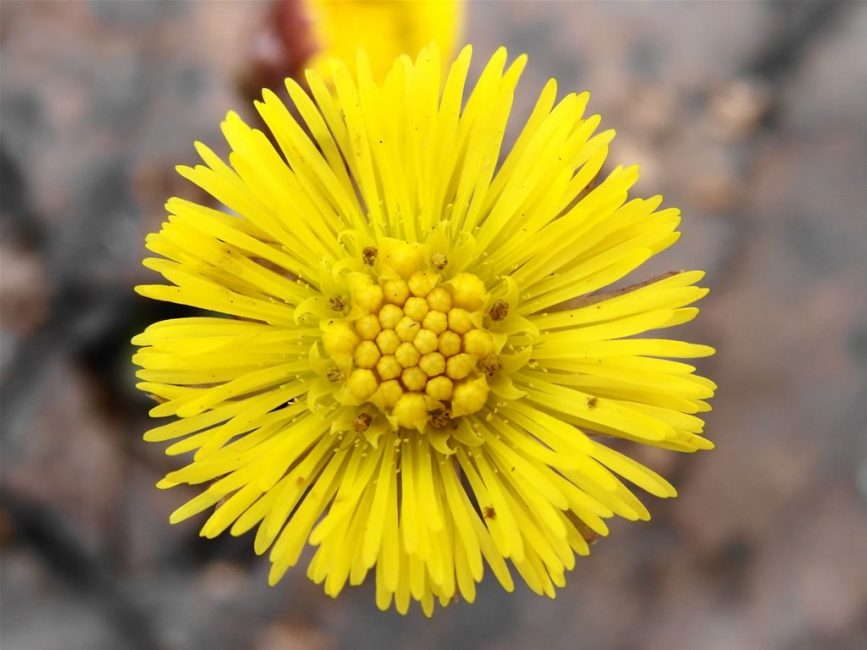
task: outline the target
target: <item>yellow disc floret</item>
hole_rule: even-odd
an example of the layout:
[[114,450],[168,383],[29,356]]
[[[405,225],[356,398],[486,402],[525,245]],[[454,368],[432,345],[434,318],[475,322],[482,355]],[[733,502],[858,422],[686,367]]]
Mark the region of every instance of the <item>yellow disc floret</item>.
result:
[[444,332],[439,336],[438,343],[438,349],[440,353],[447,357],[450,357],[460,352],[462,344],[462,340],[459,334],[449,330]]
[[359,368],[354,370],[347,381],[347,386],[354,397],[362,400],[366,399],[372,395],[378,387],[378,381],[372,370]]
[[372,314],[368,314],[358,319],[355,323],[355,331],[365,340],[374,340],[381,331],[381,326],[376,315]]
[[371,283],[359,287],[354,290],[352,294],[352,299],[353,303],[368,312],[375,313],[379,310],[383,303],[383,291],[381,287],[375,284]]
[[453,383],[449,378],[442,376],[431,378],[427,383],[426,388],[426,393],[432,398],[436,400],[445,401],[451,398],[453,390]]
[[400,376],[403,368],[394,355],[382,356],[375,367],[379,375],[382,380],[394,379]]
[[379,321],[383,330],[393,330],[401,319],[403,318],[403,312],[399,305],[387,304],[380,309],[379,314]]
[[397,403],[404,391],[399,381],[393,380],[384,381],[379,387],[372,399],[380,408],[385,410],[393,408]]
[[404,393],[400,398],[394,407],[393,413],[399,426],[407,428],[414,428],[423,429],[426,423],[428,416],[427,404],[423,395],[419,393]]
[[399,306],[403,306],[409,296],[409,288],[405,280],[401,279],[386,280],[383,286],[383,290],[384,298],[387,303],[393,304]]
[[438,311],[430,311],[424,318],[422,322],[424,328],[438,335],[446,331],[448,327],[448,321],[447,316],[445,313]]
[[472,319],[468,311],[459,307],[455,307],[448,311],[448,324],[449,330],[458,334],[464,334],[473,328],[473,324]]
[[421,324],[416,320],[405,315],[398,323],[395,328],[395,332],[402,341],[408,342],[412,342],[421,329]]
[[423,262],[422,250],[418,244],[394,240],[386,240],[380,249],[382,256],[382,261],[383,265],[390,267],[393,271],[402,277],[408,279],[421,269]]
[[436,333],[428,329],[421,329],[413,340],[413,344],[422,355],[435,351],[438,346],[438,338]]
[[374,368],[381,356],[381,352],[374,342],[370,341],[362,341],[354,351],[354,359],[355,365],[361,368],[369,369]]
[[410,318],[416,321],[421,322],[430,310],[426,300],[422,297],[414,296],[407,299],[404,305],[404,313]]
[[428,377],[432,377],[444,373],[446,366],[446,361],[442,354],[438,352],[432,352],[427,354],[426,354],[420,359],[418,364]]
[[446,365],[446,373],[451,379],[455,380],[464,379],[474,370],[476,363],[476,359],[471,354],[461,353],[448,358]]
[[380,332],[375,339],[379,350],[386,355],[394,353],[401,343],[400,339],[393,329],[387,329]]
[[341,320],[336,320],[328,323],[323,334],[323,345],[327,354],[333,357],[340,354],[351,354],[359,342],[359,338],[355,331],[348,322]]
[[323,329],[323,348],[336,366],[329,371],[335,382],[344,382],[344,388],[336,393],[337,399],[349,407],[369,403],[382,412],[392,427],[426,431],[443,430],[452,419],[484,409],[489,394],[488,381],[500,368],[493,335],[481,325],[487,317],[488,292],[482,279],[465,271],[443,279],[448,265],[436,266],[422,245],[388,239],[378,245],[376,256],[362,256],[370,276],[353,276],[353,290],[342,295],[351,295],[352,304],[344,310],[345,318],[329,320]]
[[472,274],[466,273],[459,273],[449,282],[452,292],[452,297],[453,305],[471,311],[477,311],[483,309],[487,300],[487,294],[485,286],[481,279]]
[[395,352],[395,357],[403,368],[409,368],[417,365],[421,356],[419,352],[411,342],[403,342]]
[[459,384],[455,387],[452,399],[452,416],[456,417],[473,413],[481,409],[487,399],[489,390],[484,376],[480,376],[475,379]]
[[427,381],[427,375],[417,366],[416,366],[405,369],[401,375],[401,382],[407,390],[417,392],[421,391],[425,388]]
[[491,353],[494,347],[493,343],[493,339],[491,335],[488,331],[480,329],[473,329],[464,334],[463,341],[463,347],[464,351],[476,357],[485,357]]
[[451,309],[452,303],[452,299],[448,291],[442,287],[437,287],[430,292],[427,297],[427,302],[430,309],[439,312],[446,313]]
[[436,286],[438,279],[437,275],[428,271],[421,271],[412,275],[409,281],[409,287],[412,294],[417,297],[427,297]]

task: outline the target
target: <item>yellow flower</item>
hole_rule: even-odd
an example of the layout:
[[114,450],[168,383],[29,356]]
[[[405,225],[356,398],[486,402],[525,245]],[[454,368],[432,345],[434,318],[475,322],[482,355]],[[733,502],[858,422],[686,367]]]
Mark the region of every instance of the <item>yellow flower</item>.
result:
[[455,51],[463,20],[464,0],[308,0],[306,4],[311,21],[314,39],[321,49],[307,65],[325,73],[331,58],[340,58],[346,61],[354,61],[358,47],[366,49],[375,79],[382,79],[392,65],[395,57],[402,53],[415,53],[432,41],[436,42],[441,52],[448,57]]
[[158,486],[203,485],[203,491],[172,514],[173,523],[215,507],[200,531],[206,537],[255,530],[255,552],[270,551],[272,585],[297,561],[306,543],[317,547],[307,574],[333,596],[375,572],[377,606],[405,612],[413,599],[428,613],[460,596],[472,602],[486,565],[506,590],[513,590],[512,566],[532,591],[552,597],[592,537],[608,534],[605,518],[650,519],[623,479],[659,497],[676,496],[669,482],[605,443],[613,438],[686,453],[714,446],[700,434],[715,384],[694,374],[695,367],[662,357],[703,357],[714,351],[706,346],[636,334],[683,324],[696,316],[702,272],[680,272],[620,290],[601,292],[678,239],[679,211],[660,207],[662,198],[627,199],[639,170],[617,167],[593,189],[614,132],[595,133],[601,118],[583,116],[589,94],[570,94],[558,101],[556,81],[548,81],[512,149],[499,166],[501,143],[525,56],[507,65],[506,50],[498,49],[463,102],[471,49],[466,47],[446,71],[435,49],[424,50],[415,62],[401,56],[379,86],[362,54],[355,74],[339,61],[332,61],[333,85],[309,72],[310,96],[291,79],[286,86],[302,123],[268,90],[256,105],[275,143],[230,112],[222,126],[231,150],[227,164],[203,144],[195,145],[205,164],[177,170],[225,206],[222,211],[173,197],[167,202],[168,220],[146,243],[157,256],[143,262],[172,284],[138,286],[139,294],[220,314],[160,321],[135,338],[141,389],[159,399],[151,414],[178,418],[144,434],[149,442],[173,441],[168,454],[195,453],[189,465],[168,474]]

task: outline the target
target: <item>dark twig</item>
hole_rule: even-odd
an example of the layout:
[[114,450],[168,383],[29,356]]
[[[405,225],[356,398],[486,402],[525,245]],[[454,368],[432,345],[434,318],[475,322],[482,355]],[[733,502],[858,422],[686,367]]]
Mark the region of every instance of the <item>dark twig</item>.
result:
[[765,45],[743,68],[748,76],[756,77],[770,83],[780,83],[798,67],[805,53],[816,39],[825,33],[852,3],[841,0],[808,0],[806,1],[782,1],[767,3],[767,7],[775,14],[772,28]]

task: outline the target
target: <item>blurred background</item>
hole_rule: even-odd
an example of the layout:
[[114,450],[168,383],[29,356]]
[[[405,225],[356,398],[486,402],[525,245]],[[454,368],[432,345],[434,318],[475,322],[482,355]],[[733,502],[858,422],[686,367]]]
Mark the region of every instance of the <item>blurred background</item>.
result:
[[514,113],[525,117],[547,76],[557,76],[562,91],[592,90],[591,109],[618,131],[611,164],[640,162],[644,173],[638,189],[684,209],[683,239],[647,272],[704,267],[712,290],[701,317],[681,335],[717,346],[719,355],[699,364],[721,386],[706,428],[718,449],[691,457],[639,448],[634,455],[673,480],[682,496],[667,503],[649,498],[652,523],[619,522],[576,567],[554,602],[520,588],[511,596],[486,579],[473,606],[457,603],[426,621],[416,608],[406,617],[376,611],[371,585],[348,589],[334,602],[297,567],[275,588],[267,587],[267,559],[254,556],[249,537],[202,540],[196,535],[201,518],[170,527],[167,515],[192,494],[154,489],[155,481],[180,461],[141,441],[149,403],[135,391],[129,339],[148,323],[182,311],[139,299],[130,287],[150,279],[140,264],[144,234],[157,228],[169,195],[203,198],[173,173],[174,164],[194,162],[193,139],[224,149],[217,124],[230,108],[246,114],[253,90],[297,69],[308,46],[284,8],[262,1],[1,1],[0,6],[0,184],[0,357],[2,456],[0,487],[0,644],[4,650],[485,648],[858,649],[867,647],[867,150],[867,2],[469,2],[462,40],[475,43],[477,65],[500,44],[531,56]]

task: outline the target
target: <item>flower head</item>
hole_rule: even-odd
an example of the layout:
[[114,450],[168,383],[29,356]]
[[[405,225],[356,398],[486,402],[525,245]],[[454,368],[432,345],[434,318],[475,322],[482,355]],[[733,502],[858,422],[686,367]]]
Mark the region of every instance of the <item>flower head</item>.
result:
[[431,42],[436,43],[444,64],[451,60],[462,31],[466,6],[464,0],[273,0],[270,10],[250,41],[251,59],[245,72],[239,80],[246,96],[258,97],[263,87],[275,89],[281,86],[286,76],[303,79],[305,69],[311,68],[327,75],[332,57],[352,62],[359,47],[366,51],[373,77],[382,80],[399,54],[418,51]]
[[506,51],[497,50],[463,103],[471,51],[467,47],[445,71],[435,50],[424,50],[415,62],[401,56],[379,86],[362,54],[355,73],[334,60],[330,83],[309,72],[310,95],[290,79],[286,85],[299,119],[270,91],[256,104],[273,140],[230,112],[222,127],[231,149],[227,164],[204,145],[196,144],[204,164],[178,171],[225,206],[219,210],[173,197],[167,204],[168,220],[146,243],[157,256],[144,261],[171,283],[137,287],[142,295],[218,313],[158,322],[135,338],[141,388],[159,399],[151,414],[178,418],[146,433],[148,441],[173,441],[168,454],[195,453],[189,465],[168,474],[159,486],[203,485],[203,491],[171,515],[173,523],[213,508],[201,531],[206,537],[254,530],[256,553],[270,552],[272,585],[297,561],[306,543],[316,547],[307,574],[333,596],[375,572],[377,605],[405,612],[413,599],[430,615],[435,599],[445,606],[458,595],[471,602],[486,567],[511,591],[514,569],[533,591],[553,597],[577,555],[589,553],[588,539],[607,534],[606,518],[649,519],[649,513],[623,480],[662,498],[676,495],[670,483],[611,446],[615,439],[685,452],[713,447],[701,434],[714,383],[694,374],[695,367],[668,358],[702,357],[713,352],[705,346],[637,334],[682,324],[696,316],[702,272],[680,272],[614,291],[605,290],[677,240],[678,210],[660,209],[661,198],[627,199],[638,169],[617,167],[592,189],[614,133],[596,133],[599,116],[584,117],[587,92],[556,100],[557,84],[549,80],[510,152],[498,167],[501,145],[524,56],[507,66]]
[[332,57],[353,61],[358,47],[365,48],[374,78],[380,80],[390,68],[397,53],[416,52],[430,42],[435,42],[443,56],[450,57],[454,53],[462,27],[464,15],[464,0],[414,0],[410,2],[396,2],[392,0],[309,0],[305,3],[312,25],[313,36],[320,50],[309,63],[309,67],[326,72]]

